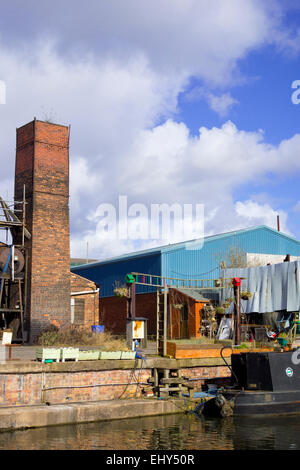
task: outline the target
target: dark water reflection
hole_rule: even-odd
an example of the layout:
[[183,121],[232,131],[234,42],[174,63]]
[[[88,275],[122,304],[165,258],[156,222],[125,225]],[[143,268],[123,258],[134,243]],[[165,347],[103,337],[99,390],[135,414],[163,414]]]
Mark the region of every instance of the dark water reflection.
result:
[[180,415],[174,415],[85,424],[51,427],[4,433],[0,433],[0,449],[85,449],[130,450],[145,449],[152,450],[219,450],[294,449],[300,449],[300,416],[284,417],[253,418],[201,419],[193,415]]

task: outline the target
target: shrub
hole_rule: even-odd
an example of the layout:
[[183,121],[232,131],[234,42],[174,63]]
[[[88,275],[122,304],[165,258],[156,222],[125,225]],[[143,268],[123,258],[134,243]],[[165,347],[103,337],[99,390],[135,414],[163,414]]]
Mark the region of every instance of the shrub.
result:
[[98,334],[92,331],[90,327],[86,327],[74,325],[58,328],[54,325],[51,325],[44,329],[38,339],[38,344],[45,346],[97,346],[108,351],[117,350],[128,350],[127,344],[125,338],[118,338],[114,336],[109,332],[105,332]]

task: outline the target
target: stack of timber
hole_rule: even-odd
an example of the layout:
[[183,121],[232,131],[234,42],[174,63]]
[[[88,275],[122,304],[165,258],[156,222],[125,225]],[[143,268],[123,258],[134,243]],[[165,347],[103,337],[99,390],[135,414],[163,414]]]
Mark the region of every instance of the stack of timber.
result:
[[154,368],[152,377],[148,379],[148,382],[153,384],[153,390],[156,396],[161,397],[178,396],[182,396],[183,393],[187,393],[191,398],[193,395],[193,391],[194,387],[187,383],[188,379],[187,377],[182,377],[180,369],[160,369]]

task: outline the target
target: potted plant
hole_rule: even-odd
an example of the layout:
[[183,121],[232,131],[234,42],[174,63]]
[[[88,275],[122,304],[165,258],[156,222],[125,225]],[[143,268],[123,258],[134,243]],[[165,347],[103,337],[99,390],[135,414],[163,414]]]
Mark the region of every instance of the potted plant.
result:
[[277,341],[281,347],[286,347],[288,343],[288,337],[287,333],[283,332],[282,333],[281,332],[277,338]]
[[221,306],[220,306],[216,308],[216,313],[219,314],[224,314],[225,312],[225,308]]
[[224,308],[225,309],[229,308],[231,304],[231,303],[227,301],[222,304],[222,305]]

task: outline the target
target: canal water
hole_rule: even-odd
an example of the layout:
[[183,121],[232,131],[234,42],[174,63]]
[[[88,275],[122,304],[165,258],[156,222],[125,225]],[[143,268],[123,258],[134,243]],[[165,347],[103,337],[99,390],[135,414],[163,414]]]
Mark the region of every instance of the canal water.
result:
[[0,449],[14,450],[35,449],[40,450],[53,449],[118,450],[261,450],[277,450],[300,449],[300,416],[251,418],[247,417],[216,419],[199,418],[194,415],[177,414],[173,415],[84,424],[59,426],[0,433]]

